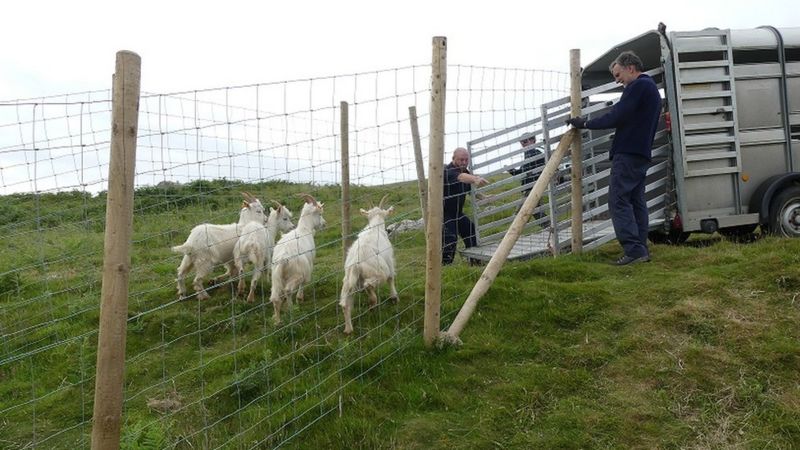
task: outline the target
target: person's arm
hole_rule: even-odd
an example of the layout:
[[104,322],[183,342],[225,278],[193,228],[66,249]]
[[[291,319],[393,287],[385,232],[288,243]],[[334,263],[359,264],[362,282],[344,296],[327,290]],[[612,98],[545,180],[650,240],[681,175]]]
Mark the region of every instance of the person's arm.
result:
[[589,120],[585,123],[585,127],[591,129],[600,129],[615,128],[634,117],[639,101],[641,101],[646,87],[644,82],[633,82],[625,89],[619,102],[613,106],[610,112],[600,117]]
[[458,181],[463,183],[476,185],[481,186],[488,184],[488,181],[482,177],[466,173],[459,173],[457,179]]
[[[470,178],[471,181],[462,181],[470,184],[478,186],[483,186],[489,183],[485,178],[476,175],[466,174],[460,174],[465,175]],[[476,192],[476,199],[481,200],[485,200],[490,198],[492,196],[488,196],[480,192]]]

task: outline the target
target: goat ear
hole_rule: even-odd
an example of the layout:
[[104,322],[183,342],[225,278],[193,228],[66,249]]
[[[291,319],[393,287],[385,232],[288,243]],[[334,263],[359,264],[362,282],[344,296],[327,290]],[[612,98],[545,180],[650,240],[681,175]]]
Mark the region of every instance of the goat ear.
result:
[[269,209],[271,215],[274,211],[275,212],[277,211],[271,207]]
[[360,211],[361,215],[366,216],[368,216],[368,212],[362,208],[360,208]]
[[388,216],[388,214],[392,214],[394,212],[394,208],[395,207],[391,206],[386,210]]

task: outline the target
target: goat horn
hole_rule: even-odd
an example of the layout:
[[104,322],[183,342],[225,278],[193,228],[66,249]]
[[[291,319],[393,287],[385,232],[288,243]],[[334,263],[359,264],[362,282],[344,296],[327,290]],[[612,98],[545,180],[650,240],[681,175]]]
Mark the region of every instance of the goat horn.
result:
[[388,194],[387,194],[383,196],[378,206],[378,208],[383,209],[384,203],[388,197],[390,195]]
[[274,199],[270,201],[275,205],[275,209],[280,209],[283,205],[275,200]]
[[255,198],[248,192],[241,192],[242,196],[249,202],[251,202],[255,200]]
[[317,204],[317,202],[314,198],[314,197],[309,194],[305,193],[299,193],[298,195],[302,197],[306,203],[310,203]]

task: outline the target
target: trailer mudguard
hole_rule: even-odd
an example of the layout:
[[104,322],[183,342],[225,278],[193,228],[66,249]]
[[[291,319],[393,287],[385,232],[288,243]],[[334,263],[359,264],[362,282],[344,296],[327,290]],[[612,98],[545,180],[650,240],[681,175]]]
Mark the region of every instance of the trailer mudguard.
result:
[[779,192],[786,186],[796,183],[800,183],[800,173],[795,172],[781,174],[766,178],[750,198],[749,213],[759,213],[759,224],[763,225],[769,223],[770,204],[775,194]]

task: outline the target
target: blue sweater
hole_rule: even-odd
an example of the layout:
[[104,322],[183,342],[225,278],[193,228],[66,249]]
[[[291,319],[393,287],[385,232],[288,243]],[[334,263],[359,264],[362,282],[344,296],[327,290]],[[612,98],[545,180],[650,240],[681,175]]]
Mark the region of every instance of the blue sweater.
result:
[[619,102],[613,106],[610,112],[600,117],[586,121],[585,127],[591,129],[599,129],[616,128],[616,132],[614,137],[609,156],[610,160],[616,154],[620,153],[639,155],[650,161],[652,145],[659,121],[661,110],[661,98],[654,80],[646,74],[641,74],[638,78],[625,87]]

